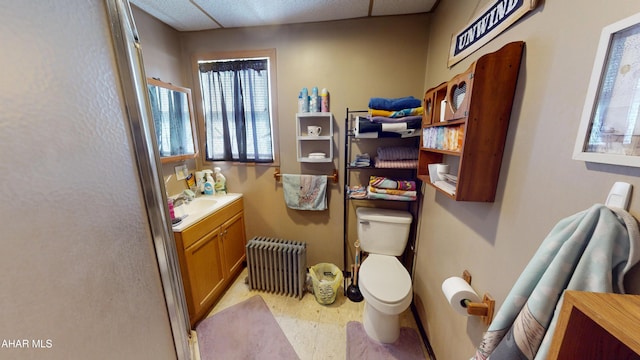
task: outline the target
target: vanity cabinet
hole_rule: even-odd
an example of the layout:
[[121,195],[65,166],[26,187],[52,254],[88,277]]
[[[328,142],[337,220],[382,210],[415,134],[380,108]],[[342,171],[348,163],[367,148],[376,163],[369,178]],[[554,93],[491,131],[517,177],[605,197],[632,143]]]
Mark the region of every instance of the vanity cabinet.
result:
[[[496,52],[484,55],[472,64],[469,69],[448,81],[426,91],[424,99],[425,110],[422,126],[422,141],[419,152],[418,177],[446,196],[458,201],[494,202],[498,180],[520,65],[524,42],[514,42],[506,45]],[[429,172],[429,164],[445,163],[449,165],[450,182],[432,182]]]
[[227,287],[241,271],[243,262],[246,258],[245,251],[246,240],[243,210],[243,200],[240,198],[180,232],[174,232],[189,315],[192,327],[206,315],[221,296]]

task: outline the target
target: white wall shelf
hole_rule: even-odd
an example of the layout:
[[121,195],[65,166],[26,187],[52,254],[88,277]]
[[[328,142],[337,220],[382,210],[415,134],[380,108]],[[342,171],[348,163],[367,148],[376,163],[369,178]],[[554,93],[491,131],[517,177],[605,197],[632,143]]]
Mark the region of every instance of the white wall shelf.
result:
[[[333,115],[329,112],[312,112],[310,113],[296,113],[296,128],[297,160],[299,162],[320,163],[333,162]],[[322,130],[319,136],[308,135],[307,130],[307,126],[320,126]],[[321,158],[309,157],[313,153],[324,153],[327,157]]]

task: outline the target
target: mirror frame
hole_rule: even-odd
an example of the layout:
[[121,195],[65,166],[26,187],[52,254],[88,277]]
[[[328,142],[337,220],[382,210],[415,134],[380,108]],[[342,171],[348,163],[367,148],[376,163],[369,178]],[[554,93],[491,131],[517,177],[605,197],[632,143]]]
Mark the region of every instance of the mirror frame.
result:
[[194,152],[189,154],[166,156],[160,156],[161,163],[166,163],[182,161],[183,160],[196,158],[199,154],[198,140],[193,102],[191,93],[191,89],[177,86],[167,83],[155,78],[147,78],[147,85],[152,85],[187,94],[187,99],[189,111],[189,118],[191,126],[191,132],[194,148]]

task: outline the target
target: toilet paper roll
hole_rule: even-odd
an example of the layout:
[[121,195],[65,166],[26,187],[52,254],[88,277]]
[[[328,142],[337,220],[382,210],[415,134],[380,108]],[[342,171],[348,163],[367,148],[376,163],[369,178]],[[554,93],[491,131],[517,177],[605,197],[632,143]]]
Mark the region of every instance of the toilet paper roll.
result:
[[451,277],[442,282],[442,290],[449,304],[459,313],[463,315],[470,316],[467,312],[467,310],[464,304],[464,300],[467,299],[473,302],[480,302],[480,299],[478,295],[468,283],[463,279],[459,277]]

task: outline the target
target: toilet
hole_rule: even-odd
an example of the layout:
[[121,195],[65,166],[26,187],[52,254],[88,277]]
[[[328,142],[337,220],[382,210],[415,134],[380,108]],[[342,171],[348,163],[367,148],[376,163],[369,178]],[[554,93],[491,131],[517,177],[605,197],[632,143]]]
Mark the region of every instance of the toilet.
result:
[[369,254],[361,264],[358,275],[358,285],[365,301],[365,307],[363,317],[363,326],[368,336],[374,340],[383,343],[393,343],[398,339],[400,332],[400,314],[408,308],[412,301],[413,296],[411,278],[407,270],[396,257],[402,255],[407,244],[412,217],[409,212],[397,210],[361,207],[356,209],[357,221],[357,232],[361,250]]

